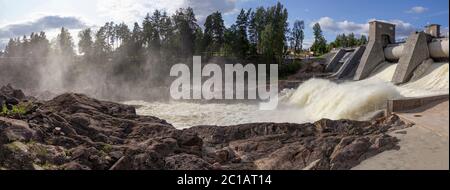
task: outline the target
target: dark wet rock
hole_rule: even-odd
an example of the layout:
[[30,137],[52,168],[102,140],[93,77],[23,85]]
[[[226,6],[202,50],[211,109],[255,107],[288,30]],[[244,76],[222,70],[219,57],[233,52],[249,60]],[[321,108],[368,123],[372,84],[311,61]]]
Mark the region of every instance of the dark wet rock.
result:
[[216,162],[220,163],[222,168],[239,169],[239,168],[254,169],[273,169],[277,170],[308,169],[324,170],[337,169],[350,169],[359,164],[362,160],[366,159],[383,151],[396,148],[397,143],[397,139],[385,134],[388,128],[383,122],[374,123],[344,120],[335,121],[325,119],[311,124],[277,124],[269,123],[249,124],[223,127],[211,126],[203,126],[195,127],[185,130],[194,131],[204,140],[204,154],[213,158]]
[[35,131],[31,130],[27,122],[19,120],[4,118],[6,117],[0,117],[0,143],[9,143],[15,141],[29,142],[34,136],[35,135]]
[[178,130],[164,120],[154,117],[137,115],[134,107],[90,98],[84,95],[68,93],[47,101],[32,100],[10,86],[1,88],[0,97],[11,97],[21,102],[28,101],[34,106],[30,111],[19,117],[6,116],[0,117],[0,168],[9,169],[112,170],[206,170],[253,169],[298,170],[305,169],[316,170],[349,169],[366,159],[383,151],[396,148],[398,139],[385,134],[394,128],[398,129],[407,126],[396,117],[383,118],[368,122],[343,120],[335,121],[325,119],[312,123],[301,124],[279,123],[258,123],[229,126],[198,126],[182,130]]
[[8,101],[8,100],[12,102],[17,102],[17,103],[22,100],[26,99],[26,97],[24,93],[20,90],[19,89],[15,89],[12,87],[13,86],[9,84],[0,88],[0,98],[3,98],[4,101]]
[[186,154],[182,153],[184,154],[179,154],[165,158],[165,169],[174,170],[208,170],[212,169],[212,168],[211,164],[210,164],[201,158],[197,156],[189,154]]

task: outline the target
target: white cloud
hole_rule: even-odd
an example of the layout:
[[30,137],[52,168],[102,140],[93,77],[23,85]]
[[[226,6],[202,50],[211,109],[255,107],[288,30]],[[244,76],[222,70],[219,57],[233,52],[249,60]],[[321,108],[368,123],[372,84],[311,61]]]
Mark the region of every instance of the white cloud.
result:
[[108,19],[113,20],[120,22],[125,22],[130,23],[141,20],[148,12],[152,12],[156,9],[161,9],[171,13],[183,5],[183,0],[168,0],[170,1],[164,0],[118,0],[114,1],[106,0],[99,0],[97,4],[97,8],[101,16],[107,17]]
[[204,19],[210,14],[215,11],[219,11],[225,14],[235,13],[236,9],[236,2],[239,0],[210,0],[206,1],[202,0],[119,0],[115,1],[105,0],[99,0],[97,4],[97,8],[101,15],[115,21],[122,22],[130,23],[142,20],[143,17],[148,13],[150,13],[157,9],[166,11],[170,14],[175,12],[177,9],[181,8],[192,7],[200,23],[203,23]]
[[44,16],[34,20],[26,21],[7,25],[0,27],[0,38],[6,38],[24,35],[27,35],[33,32],[37,32],[64,27],[70,29],[74,29],[86,27],[86,25],[80,18],[68,16],[51,15],[49,16]]
[[48,16],[43,16],[36,19],[0,26],[0,49],[3,49],[10,38],[20,37],[24,35],[28,36],[33,32],[38,32],[43,31],[47,33],[47,37],[50,38],[55,37],[50,33],[53,31],[58,31],[62,27],[72,30],[77,30],[82,28],[87,27],[86,23],[81,20],[80,18],[71,16],[47,15]]
[[303,48],[306,49],[310,48],[314,42],[314,39],[310,38],[308,38],[304,40],[303,44]]
[[310,23],[310,28],[316,23],[320,24],[323,31],[327,32],[331,32],[335,34],[346,33],[346,34],[350,33],[354,33],[358,35],[368,35],[369,29],[369,22],[376,20],[384,22],[391,23],[396,25],[396,32],[397,38],[404,38],[408,36],[413,32],[418,29],[411,24],[398,19],[386,20],[371,19],[364,23],[358,23],[351,21],[346,20],[342,21],[336,21],[329,17],[323,17],[318,20]]
[[413,7],[405,12],[408,12],[406,13],[420,14],[425,12],[428,11],[428,8],[427,8],[420,6],[416,6],[414,7]]
[[367,34],[369,29],[369,27],[368,23],[354,23],[356,22],[346,20],[342,21],[336,21],[333,19],[329,17],[323,17],[318,20],[310,23],[310,27],[312,27],[315,23],[319,23],[323,31],[337,33],[335,34],[342,33],[348,33],[363,34]]

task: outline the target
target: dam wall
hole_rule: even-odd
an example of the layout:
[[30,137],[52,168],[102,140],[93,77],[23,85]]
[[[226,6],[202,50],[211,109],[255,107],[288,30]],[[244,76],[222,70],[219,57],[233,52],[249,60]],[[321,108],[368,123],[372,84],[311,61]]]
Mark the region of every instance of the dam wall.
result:
[[395,43],[395,25],[393,24],[377,21],[373,21],[369,23],[369,41],[367,45],[359,47],[355,49],[341,49],[336,52],[334,56],[327,65],[327,71],[335,73],[331,76],[338,79],[347,78],[353,78],[353,80],[362,80],[368,78],[375,70],[378,66],[386,62],[399,64],[396,68],[395,73],[390,81],[397,85],[406,83],[416,76],[421,71],[426,70],[433,62],[448,62],[449,58],[449,39],[440,37],[440,25],[434,24],[427,26],[425,31],[415,32],[410,35],[405,43]]
[[448,95],[443,95],[424,97],[418,97],[410,98],[396,99],[388,100],[387,103],[386,116],[389,116],[397,112],[401,112],[417,108],[435,102],[444,101],[449,99],[449,95],[447,94]]
[[384,54],[384,49],[387,45],[395,42],[395,25],[393,24],[376,21],[373,21],[369,23],[370,28],[369,31],[369,41],[367,45],[366,49],[362,57],[359,65],[354,76],[354,80],[361,80],[366,78],[370,76],[371,72],[380,64],[386,60]]
[[403,51],[400,57],[397,68],[393,77],[392,82],[395,84],[401,84],[407,82],[411,77],[415,68],[425,61],[430,58],[430,52],[429,54],[428,44],[431,40],[431,36],[430,36],[423,32],[417,32],[419,33],[414,33],[410,35],[407,41],[404,46]]

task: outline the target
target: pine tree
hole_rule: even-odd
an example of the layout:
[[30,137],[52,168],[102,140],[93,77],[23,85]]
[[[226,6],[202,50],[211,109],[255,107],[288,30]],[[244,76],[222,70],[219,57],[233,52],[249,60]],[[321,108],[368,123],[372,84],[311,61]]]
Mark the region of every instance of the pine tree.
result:
[[142,29],[136,21],[134,24],[134,26],[131,35],[131,43],[128,54],[131,57],[135,57],[133,58],[138,59],[140,56],[142,51],[144,38]]
[[188,57],[192,56],[195,49],[196,36],[196,32],[199,27],[192,8],[188,7],[190,8],[185,9],[181,9],[177,10],[174,16],[173,16],[175,31],[177,31],[177,37],[179,40],[178,45],[179,43],[180,55],[182,57]]
[[92,32],[90,28],[83,30],[78,34],[79,39],[78,46],[79,52],[80,54],[84,54],[85,56],[92,55],[93,53],[93,45],[94,43],[92,37]]
[[242,8],[241,11],[237,18],[235,25],[235,32],[234,47],[237,57],[242,58],[246,58],[247,55],[249,51],[249,44],[247,31],[248,27],[250,11],[246,11]]
[[73,40],[68,30],[63,27],[62,26],[61,31],[58,35],[56,41],[56,51],[60,56],[67,57],[74,57],[75,55],[74,45]]
[[261,35],[267,23],[266,14],[266,10],[262,7],[258,7],[255,12],[252,12],[250,17],[249,32],[249,40],[251,44],[251,50],[250,50],[252,54],[256,54],[261,53],[261,45],[260,47],[261,41]]
[[215,52],[220,51],[223,45],[225,28],[224,21],[220,12],[215,12],[207,17],[204,25],[205,27],[204,37],[203,42],[203,48],[209,51]]
[[368,40],[366,36],[365,35],[361,35],[360,39],[359,40],[359,45],[363,45],[367,44]]

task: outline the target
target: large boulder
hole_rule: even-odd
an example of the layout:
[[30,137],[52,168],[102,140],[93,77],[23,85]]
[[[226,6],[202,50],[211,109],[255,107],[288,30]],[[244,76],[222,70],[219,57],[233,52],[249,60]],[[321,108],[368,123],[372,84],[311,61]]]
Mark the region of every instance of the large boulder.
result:
[[0,143],[4,144],[5,143],[9,143],[15,141],[29,142],[34,136],[35,135],[35,131],[31,129],[30,128],[27,122],[19,120],[11,119],[3,117],[0,117]]
[[19,102],[26,99],[26,97],[24,93],[21,90],[12,88],[12,85],[8,84],[8,85],[0,87],[0,107],[3,105],[9,106],[11,105],[15,105],[19,104]]

